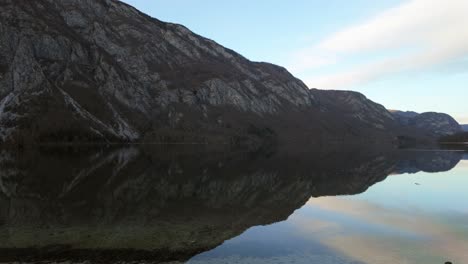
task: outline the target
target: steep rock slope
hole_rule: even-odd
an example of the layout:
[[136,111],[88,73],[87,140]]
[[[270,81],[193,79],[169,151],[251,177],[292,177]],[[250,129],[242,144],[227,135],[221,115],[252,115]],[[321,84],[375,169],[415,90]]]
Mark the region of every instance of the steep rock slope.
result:
[[165,23],[150,17],[117,0],[3,0],[0,4],[0,106],[0,141],[23,144],[39,142],[90,141],[211,142],[234,144],[245,142],[252,145],[282,141],[313,142],[329,141],[348,142],[364,141],[394,143],[399,133],[398,124],[386,110],[358,93],[348,92],[309,90],[307,86],[282,67],[266,63],[252,62],[238,54],[177,24]]
[[454,118],[449,115],[442,113],[428,112],[420,114],[413,112],[407,112],[397,111],[393,110],[392,113],[397,121],[403,126],[411,127],[427,133],[433,136],[438,137],[450,135],[462,132],[462,128],[458,122]]
[[362,94],[357,92],[329,90],[325,91],[321,90],[313,89],[309,92],[315,97],[319,99],[317,100],[322,112],[334,112],[342,115],[346,118],[353,120],[357,123],[361,122],[370,127],[378,129],[382,129],[390,127],[395,123],[395,118],[385,107],[368,99]]
[[[311,93],[304,84],[281,67],[265,63],[252,62],[238,54],[192,32],[180,25],[165,23],[149,17],[127,5],[115,0],[66,0],[62,1],[44,0],[33,1],[19,0],[4,0],[0,5],[1,16],[0,33],[0,137],[4,141],[138,140],[145,139],[155,141],[204,141],[212,134],[231,141],[248,136],[262,138],[275,133],[292,139],[298,136],[313,137],[316,141],[325,135],[337,138],[355,137],[363,131],[370,135],[375,130],[389,138],[390,134],[382,130],[383,124],[367,126],[364,117],[334,115],[320,111],[320,107],[335,113],[342,110],[332,109],[335,105],[319,106],[316,97],[318,92]],[[343,122],[351,124],[357,133],[343,132]]]
[[53,0],[25,1],[8,0],[1,3],[0,48],[1,65],[0,70],[0,108],[3,140],[20,129],[43,135],[47,130],[76,135],[82,133],[96,136],[132,140],[139,138],[157,116],[162,113],[158,120],[164,120],[165,126],[174,126],[185,116],[169,106],[182,103],[201,113],[201,117],[208,119],[207,106],[230,106],[236,110],[262,114],[278,112],[283,108],[311,106],[313,101],[306,86],[282,68],[264,63],[254,63],[212,41],[194,34],[183,26],[159,22],[118,1]]
[[417,112],[411,111],[406,111],[390,110],[390,111],[394,117],[398,122],[399,123],[403,125],[409,125],[409,120],[419,115]]

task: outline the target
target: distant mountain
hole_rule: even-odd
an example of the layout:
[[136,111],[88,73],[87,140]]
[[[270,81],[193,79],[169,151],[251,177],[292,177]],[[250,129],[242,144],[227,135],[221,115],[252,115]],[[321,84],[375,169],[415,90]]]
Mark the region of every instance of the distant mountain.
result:
[[406,112],[395,110],[391,110],[391,112],[395,118],[401,125],[418,129],[425,131],[429,133],[434,136],[438,137],[450,135],[458,133],[462,131],[462,128],[458,122],[454,118],[449,115],[442,113],[428,112],[420,114],[413,112]]
[[[145,15],[132,7],[116,0],[35,0],[3,0],[0,7],[0,141],[22,145],[40,142],[75,142],[92,141],[103,142],[116,141],[120,142],[137,141],[166,143],[181,142],[241,145],[255,148],[261,145],[282,142],[355,142],[396,144],[397,138],[406,137],[434,136],[454,131],[455,124],[440,122],[436,116],[425,116],[410,128],[402,126],[384,107],[369,100],[359,93],[334,91],[312,90],[282,67],[262,62],[253,62],[209,39],[197,35],[181,25],[163,22]],[[440,123],[434,126],[430,124],[433,119]]]
[[468,132],[468,124],[463,124],[465,125],[461,125],[461,126],[463,130]]
[[419,115],[419,113],[411,111],[405,111],[393,110],[389,110],[393,115],[396,120],[401,124],[406,125],[408,125],[410,119],[411,119]]

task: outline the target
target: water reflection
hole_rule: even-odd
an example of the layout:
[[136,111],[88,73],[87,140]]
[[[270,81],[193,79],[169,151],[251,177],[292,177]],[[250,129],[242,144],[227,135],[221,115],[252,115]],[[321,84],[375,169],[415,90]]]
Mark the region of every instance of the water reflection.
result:
[[[435,173],[421,172],[417,174],[392,175],[383,182],[378,183],[362,194],[350,196],[312,198],[299,210],[294,213],[287,221],[266,227],[254,227],[238,237],[231,240],[214,250],[195,257],[190,263],[351,263],[385,264],[392,263],[444,263],[449,260],[455,263],[468,263],[468,209],[466,202],[468,195],[465,189],[468,182],[468,162],[455,158],[450,161],[446,159],[440,164],[456,163],[456,167],[449,172]],[[267,256],[245,253],[243,246],[252,242],[256,245],[266,245],[285,253],[278,256]],[[442,161],[440,157],[459,157],[460,153],[442,154],[445,152],[432,152],[433,156],[424,154],[432,164],[430,170],[441,171],[433,162]],[[401,164],[408,164],[408,155],[420,153],[400,153],[404,159],[397,162],[396,169],[402,169]],[[299,241],[299,243],[274,248],[276,241]],[[413,169],[417,162],[408,167]]]
[[[410,177],[411,187],[429,188],[430,184],[414,176],[392,176],[397,173],[425,171],[430,172],[451,170],[463,157],[463,152],[385,152],[356,149],[345,151],[255,153],[217,152],[188,149],[127,148],[87,149],[48,148],[20,153],[0,151],[0,261],[57,261],[61,260],[110,262],[117,261],[143,261],[162,262],[175,261],[197,263],[273,262],[288,261],[313,263],[377,263],[370,253],[383,251],[397,244],[440,234],[440,242],[454,250],[467,245],[463,243],[454,246],[452,234],[441,232],[433,217],[418,211],[407,211],[409,207],[387,203],[387,197],[399,197],[391,191],[399,189],[398,179]],[[397,181],[392,188],[382,191],[367,190],[371,186],[386,179],[385,183]],[[459,222],[467,212],[459,211],[443,221]],[[363,194],[351,197],[309,199],[313,197]],[[453,226],[466,232],[466,226]],[[366,244],[370,244],[376,248],[370,251]],[[401,240],[387,239],[387,235]],[[464,208],[457,204],[452,209]],[[446,255],[458,257],[448,251]]]

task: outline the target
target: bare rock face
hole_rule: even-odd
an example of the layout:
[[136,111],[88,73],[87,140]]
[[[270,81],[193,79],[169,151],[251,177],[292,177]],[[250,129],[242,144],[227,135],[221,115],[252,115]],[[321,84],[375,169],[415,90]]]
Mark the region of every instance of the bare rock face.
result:
[[392,116],[381,106],[356,93],[312,90],[282,67],[266,63],[252,62],[237,53],[192,32],[183,26],[164,22],[152,18],[117,0],[3,0],[0,4],[0,122],[0,141],[22,143],[69,141],[101,141],[202,142],[213,141],[225,143],[252,142],[275,139],[299,141],[304,138],[316,142],[330,139],[340,141],[375,139],[379,142],[390,142],[396,138],[395,123]]
[[423,129],[423,130],[427,130],[434,134],[438,136],[444,136],[454,134],[462,131],[461,127],[457,121],[453,118],[447,114],[441,113],[427,112],[429,113],[424,113],[417,116],[410,121],[410,125]]
[[311,93],[316,95],[319,99],[319,103],[322,111],[326,112],[331,111],[339,112],[343,115],[355,120],[357,123],[361,122],[371,127],[382,130],[387,129],[394,123],[395,119],[393,115],[383,106],[368,99],[361,93],[349,91],[340,91],[330,90],[326,91],[316,90],[311,90]]
[[397,121],[399,123],[403,125],[409,125],[409,120],[419,115],[419,113],[412,111],[407,111],[389,110]]
[[[69,137],[128,140],[137,140],[151,129],[175,126],[182,115],[175,105],[183,104],[199,114],[196,118],[210,119],[206,108],[213,107],[229,107],[233,111],[253,113],[257,115],[274,114],[285,109],[310,107],[313,103],[306,86],[283,68],[265,63],[254,63],[206,38],[196,35],[183,26],[158,21],[119,1],[64,0],[60,1],[46,0],[30,1],[5,0],[0,5],[1,16],[0,33],[0,107],[1,139],[5,141],[23,133],[41,140],[71,140]],[[218,124],[219,117],[211,117]],[[197,123],[210,123],[209,119]]]
[[415,128],[425,132],[433,136],[438,137],[446,136],[462,132],[462,128],[458,122],[454,118],[449,115],[442,113],[429,112],[420,114],[413,112],[392,111],[392,113],[400,124],[404,126]]

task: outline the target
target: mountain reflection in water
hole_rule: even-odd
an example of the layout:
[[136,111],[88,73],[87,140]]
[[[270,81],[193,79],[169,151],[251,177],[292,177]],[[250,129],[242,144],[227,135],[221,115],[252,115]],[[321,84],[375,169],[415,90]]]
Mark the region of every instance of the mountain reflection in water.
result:
[[[321,263],[367,263],[351,252],[358,252],[363,232],[368,232],[374,226],[351,225],[349,240],[337,242],[329,240],[322,234],[313,232],[331,223],[325,220],[336,213],[337,208],[348,209],[350,215],[359,212],[359,217],[373,218],[375,212],[389,215],[393,211],[369,211],[356,201],[344,199],[335,207],[330,207],[336,201],[331,198],[310,199],[314,197],[361,194],[371,186],[394,174],[449,171],[463,159],[463,152],[423,152],[401,151],[389,152],[354,149],[347,151],[337,151],[256,153],[196,151],[192,149],[154,149],[146,147],[105,148],[107,149],[50,147],[38,150],[19,153],[4,150],[0,152],[0,262],[19,261],[29,262],[42,261],[91,261],[101,263],[143,261],[157,263],[173,261],[199,263],[224,260],[229,264],[229,257],[248,255],[260,263],[263,256],[283,257],[289,254],[290,245],[310,255],[301,255],[306,263],[314,263],[314,258]],[[268,241],[268,232],[262,229],[274,228],[282,234],[282,241]],[[303,226],[302,236],[292,235],[298,226]],[[415,214],[413,220],[424,223],[422,214]],[[263,243],[257,243],[248,237],[263,237]],[[312,222],[301,214],[318,216]],[[289,220],[272,226],[260,227],[282,221]],[[228,247],[238,239],[237,247]]]

